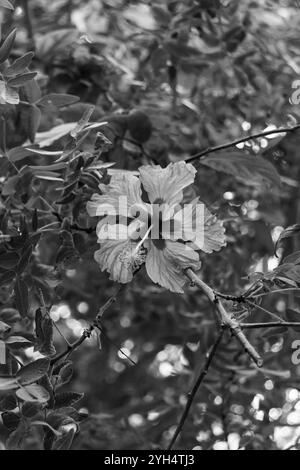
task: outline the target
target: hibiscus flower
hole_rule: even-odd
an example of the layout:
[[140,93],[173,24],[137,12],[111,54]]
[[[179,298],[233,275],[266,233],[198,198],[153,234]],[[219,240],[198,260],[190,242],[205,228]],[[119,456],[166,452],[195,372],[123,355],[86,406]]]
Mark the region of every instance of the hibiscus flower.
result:
[[130,173],[113,174],[109,185],[100,185],[101,194],[94,194],[87,205],[88,215],[101,217],[96,229],[100,249],[95,252],[95,258],[102,270],[110,273],[110,279],[124,284],[131,281],[136,270],[144,263],[148,275],[152,281],[174,292],[183,292],[183,287],[186,281],[183,270],[189,267],[197,271],[201,268],[199,250],[209,253],[219,250],[225,243],[224,229],[221,222],[196,198],[190,204],[183,206],[183,191],[194,182],[196,170],[193,165],[182,162],[170,163],[165,169],[158,166],[141,166],[138,177]]

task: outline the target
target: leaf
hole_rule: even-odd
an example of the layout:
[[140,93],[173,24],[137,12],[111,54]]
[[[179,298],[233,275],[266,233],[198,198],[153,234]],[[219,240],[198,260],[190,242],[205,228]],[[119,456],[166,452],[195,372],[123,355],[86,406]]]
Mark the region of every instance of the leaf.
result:
[[64,433],[63,434],[62,436],[56,439],[52,447],[53,450],[69,450],[72,444],[76,431],[75,429],[70,429],[70,430]]
[[1,81],[0,82],[0,104],[6,104],[4,103],[15,105],[19,104],[19,96],[17,91],[5,84],[5,82]]
[[70,392],[63,392],[55,395],[55,408],[58,408],[72,406],[84,397],[84,393]]
[[246,184],[265,185],[270,188],[273,187],[280,187],[281,184],[280,177],[275,168],[270,162],[260,156],[250,155],[240,150],[225,150],[220,152],[214,153],[206,157],[200,159],[199,163],[219,171],[221,171],[242,179]]
[[28,129],[28,136],[32,144],[35,140],[35,136],[38,129],[40,125],[41,117],[41,112],[39,108],[35,105],[31,105],[30,108],[29,112]]
[[26,436],[26,431],[27,431],[25,423],[21,421],[17,429],[10,434],[8,439],[6,442],[6,446],[7,450],[15,450],[20,449],[21,446],[23,441]]
[[12,349],[24,349],[28,348],[32,346],[32,342],[29,340],[21,336],[10,336],[7,340],[6,338],[5,344],[9,345]]
[[300,264],[300,251],[297,251],[287,256],[283,259],[283,262],[284,264],[289,263],[296,264],[294,265]]
[[9,330],[10,332],[11,326],[0,320],[0,335],[4,334],[2,333],[7,333]]
[[96,106],[92,105],[85,110],[82,116],[78,122],[75,128],[70,133],[71,137],[76,138],[79,133],[84,129],[93,113],[95,109],[95,107]]
[[50,106],[61,107],[68,106],[75,103],[79,101],[79,97],[69,94],[59,94],[53,93],[44,96],[39,100],[36,103],[37,106],[46,107]]
[[30,262],[30,261],[32,254],[33,248],[32,250],[32,245],[29,245],[23,252],[20,260],[17,266],[17,273],[20,274],[25,270]]
[[34,56],[34,52],[28,52],[21,57],[17,59],[9,66],[5,69],[4,74],[6,76],[13,76],[24,72],[27,67],[28,67]]
[[22,412],[23,417],[24,416],[28,418],[31,418],[35,416],[40,412],[42,408],[41,404],[36,402],[31,402],[27,401],[23,404],[21,412]]
[[28,289],[27,285],[24,280],[20,279],[22,278],[17,277],[15,284],[15,297],[16,307],[20,313],[22,317],[26,317],[28,313],[29,303],[28,293]]
[[73,367],[72,363],[73,362],[67,361],[60,370],[59,373],[59,386],[69,383],[73,375]]
[[48,131],[44,132],[37,133],[35,141],[36,145],[38,143],[41,148],[50,146],[52,143],[56,141],[70,133],[76,126],[76,122],[71,122],[73,123],[66,123],[56,126]]
[[49,394],[46,389],[41,386],[37,384],[32,384],[18,389],[16,392],[17,397],[26,402],[33,402],[46,403],[49,399],[50,398]]
[[10,53],[14,43],[16,35],[17,29],[14,29],[6,38],[3,42],[0,48],[0,64],[4,62],[8,57]]
[[19,384],[24,385],[28,385],[33,383],[37,381],[43,377],[47,372],[49,368],[50,363],[48,359],[42,358],[28,364],[20,369],[17,373],[15,377]]
[[0,411],[9,411],[14,410],[17,406],[17,401],[15,395],[10,394],[8,395],[7,395],[0,400]]
[[13,268],[17,265],[19,261],[19,257],[17,253],[13,252],[8,252],[6,253],[2,253],[0,256],[0,267],[9,270]]
[[0,376],[0,390],[11,390],[19,387],[18,386],[18,385],[15,378],[11,377],[12,378],[1,378]]
[[37,74],[37,72],[27,72],[23,74],[22,74],[8,80],[8,85],[12,87],[18,87],[22,86],[28,81],[30,81],[34,79]]
[[17,414],[11,411],[5,411],[7,412],[3,412],[1,416],[2,418],[3,423],[5,427],[11,430],[15,430],[18,426],[20,422],[20,416],[16,415]]
[[277,251],[278,249],[281,245],[283,240],[287,238],[293,237],[300,234],[300,224],[296,224],[286,228],[286,229],[282,231],[275,245],[275,254],[277,257]]
[[14,10],[14,6],[12,4],[9,0],[0,0],[0,7],[2,7],[12,10]]

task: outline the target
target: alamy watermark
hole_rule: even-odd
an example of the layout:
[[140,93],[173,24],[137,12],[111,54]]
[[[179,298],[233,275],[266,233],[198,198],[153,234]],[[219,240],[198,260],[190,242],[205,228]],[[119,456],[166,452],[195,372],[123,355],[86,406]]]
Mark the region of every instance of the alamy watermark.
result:
[[99,224],[97,232],[98,238],[102,240],[123,240],[130,239],[134,241],[143,240],[147,238],[154,240],[164,239],[181,240],[185,240],[196,242],[200,250],[204,243],[205,205],[196,201],[181,207],[169,205],[165,203],[155,203],[151,204],[143,203],[130,204],[126,196],[119,196],[117,205],[107,203],[99,204],[95,214],[104,218]]

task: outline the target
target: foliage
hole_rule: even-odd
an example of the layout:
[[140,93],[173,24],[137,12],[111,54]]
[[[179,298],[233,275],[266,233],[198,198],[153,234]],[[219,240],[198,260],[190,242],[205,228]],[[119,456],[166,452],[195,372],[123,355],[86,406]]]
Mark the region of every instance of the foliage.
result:
[[175,445],[181,449],[282,449],[299,441],[299,366],[292,358],[299,332],[300,253],[299,230],[299,107],[289,101],[293,83],[300,75],[297,1],[196,0],[134,1],[0,0],[1,41],[0,49],[0,439],[6,449],[164,449],[169,445],[186,402],[186,396],[196,379],[210,347],[214,344],[217,330],[214,306],[195,283],[187,283],[184,294],[172,293],[150,281],[143,266],[126,287],[116,286],[93,260],[97,246],[96,223],[85,208],[100,186],[121,171],[135,175],[142,165],[156,164],[163,166],[190,158],[198,172],[186,198],[200,197],[209,210],[225,222],[227,245],[217,252],[200,254],[202,265],[200,276],[229,313],[231,321],[243,324],[243,332],[265,362],[259,369],[232,335],[234,324],[225,332]]

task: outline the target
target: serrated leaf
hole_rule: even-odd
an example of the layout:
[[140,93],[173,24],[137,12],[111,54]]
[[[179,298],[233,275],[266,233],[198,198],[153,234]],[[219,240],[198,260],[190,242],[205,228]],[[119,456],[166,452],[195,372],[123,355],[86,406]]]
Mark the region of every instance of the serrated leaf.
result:
[[199,163],[219,171],[232,175],[241,179],[246,183],[257,185],[266,186],[270,188],[275,187],[279,188],[281,184],[280,177],[275,167],[268,161],[260,156],[250,155],[240,150],[226,150],[217,152],[200,159]]
[[33,383],[37,381],[43,377],[47,372],[49,368],[49,360],[45,358],[41,359],[37,359],[36,361],[30,363],[23,367],[18,371],[16,375],[16,379],[20,385],[28,385]]
[[73,367],[71,362],[68,362],[60,369],[59,374],[59,386],[69,383],[73,375]]
[[31,384],[18,389],[16,392],[17,397],[26,402],[33,402],[46,403],[49,399],[50,398],[49,394],[46,389],[41,386],[37,384]]
[[17,30],[15,28],[6,38],[3,42],[0,48],[0,64],[4,62],[8,58],[14,43],[16,35]]

